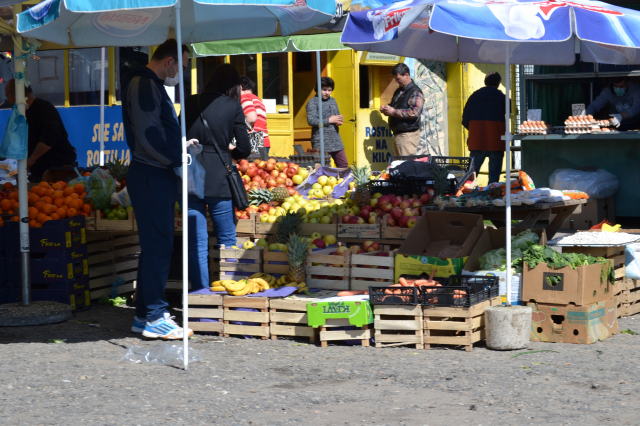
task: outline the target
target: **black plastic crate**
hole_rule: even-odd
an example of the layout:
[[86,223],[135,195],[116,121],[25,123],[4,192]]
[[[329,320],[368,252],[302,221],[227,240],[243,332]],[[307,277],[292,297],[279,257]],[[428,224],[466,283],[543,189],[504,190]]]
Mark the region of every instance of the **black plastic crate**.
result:
[[419,292],[417,287],[379,287],[369,286],[369,297],[371,305],[418,305],[418,296]]
[[[420,287],[420,301],[423,306],[446,307],[470,307],[486,300],[488,300],[499,295],[499,277],[477,276],[451,275],[443,286],[425,287]],[[465,292],[467,294],[455,294],[456,290]]]
[[390,179],[386,180],[376,180],[370,181],[368,185],[371,194],[380,193],[384,195],[393,194],[397,196],[411,195],[415,193],[412,190],[412,181],[403,179]]
[[428,159],[424,162],[430,162],[431,160],[430,155],[426,154],[425,155],[421,155],[401,156],[390,156],[388,159],[388,168],[392,163],[394,161],[412,161],[420,159],[427,158]]
[[431,159],[432,164],[435,164],[442,168],[444,168],[450,172],[448,173],[454,175],[458,184],[461,185],[465,183],[475,170],[474,169],[474,162],[472,157],[455,157],[433,156]]

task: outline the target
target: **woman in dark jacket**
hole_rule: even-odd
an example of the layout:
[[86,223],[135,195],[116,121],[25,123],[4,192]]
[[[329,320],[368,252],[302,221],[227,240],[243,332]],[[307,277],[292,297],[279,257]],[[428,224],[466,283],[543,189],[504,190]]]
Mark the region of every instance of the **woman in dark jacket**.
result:
[[[194,195],[189,195],[189,274],[192,291],[210,287],[208,261],[208,239],[206,213],[207,206],[212,220],[218,244],[230,247],[236,244],[235,212],[227,179],[227,171],[213,144],[217,144],[228,165],[234,167],[232,158],[238,160],[248,157],[252,151],[245,125],[245,117],[240,102],[227,96],[228,90],[239,85],[239,74],[232,64],[222,64],[215,69],[202,94],[189,96],[185,100],[185,117],[187,129],[187,139],[197,139],[204,149],[197,159],[205,167],[205,198],[201,199]],[[212,140],[200,117],[200,110],[210,129],[215,140]],[[237,146],[230,150],[230,141],[235,137]]]

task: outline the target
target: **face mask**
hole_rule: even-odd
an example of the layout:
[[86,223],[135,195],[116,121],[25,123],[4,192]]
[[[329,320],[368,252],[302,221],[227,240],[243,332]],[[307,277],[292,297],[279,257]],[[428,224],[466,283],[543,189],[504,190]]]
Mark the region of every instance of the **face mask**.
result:
[[626,89],[624,88],[613,87],[614,92],[618,97],[622,96],[626,93]]
[[179,75],[177,71],[176,74],[174,77],[169,77],[168,68],[167,69],[167,77],[165,78],[164,85],[166,86],[173,87],[179,84]]

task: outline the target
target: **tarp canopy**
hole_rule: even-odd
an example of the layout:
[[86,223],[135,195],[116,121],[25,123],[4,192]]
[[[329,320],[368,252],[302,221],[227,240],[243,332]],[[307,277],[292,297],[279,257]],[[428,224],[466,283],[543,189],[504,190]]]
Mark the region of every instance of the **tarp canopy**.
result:
[[328,34],[304,35],[297,35],[286,37],[268,37],[253,39],[228,40],[198,43],[192,45],[195,56],[219,56],[243,54],[271,53],[284,52],[306,52],[325,51],[346,50],[351,49],[340,42],[341,33],[326,33]]

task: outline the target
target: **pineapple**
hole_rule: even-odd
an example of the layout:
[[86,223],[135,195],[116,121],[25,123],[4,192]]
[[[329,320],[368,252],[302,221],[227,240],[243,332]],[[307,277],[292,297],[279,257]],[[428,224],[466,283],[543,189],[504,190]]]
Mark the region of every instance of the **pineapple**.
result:
[[448,178],[449,172],[446,168],[440,168],[436,173],[435,179],[434,190],[435,196],[443,196],[451,193],[451,183]]
[[298,236],[295,232],[290,237],[286,246],[287,248],[287,254],[289,266],[288,277],[291,282],[300,283],[306,281],[306,277],[305,264],[310,244],[306,238]]
[[370,204],[371,196],[368,187],[370,181],[371,173],[370,169],[368,165],[364,167],[357,167],[355,163],[350,167],[354,176],[355,187],[354,188],[354,194],[353,199],[356,205],[361,208],[365,206]]
[[249,205],[259,206],[265,203],[269,204],[273,199],[273,193],[266,189],[254,189],[248,192]]
[[282,204],[286,198],[287,198],[291,195],[290,194],[287,188],[283,187],[274,187],[276,188],[272,188],[271,193],[274,201],[279,202],[277,203]]
[[122,184],[124,181],[125,183],[129,167],[125,165],[123,161],[117,158],[115,161],[107,163],[105,165],[112,177]]
[[282,221],[278,225],[278,230],[275,236],[275,242],[278,243],[285,244],[288,242],[291,235],[296,233],[300,224],[302,222],[302,218],[296,213],[288,213],[284,216],[282,216]]

